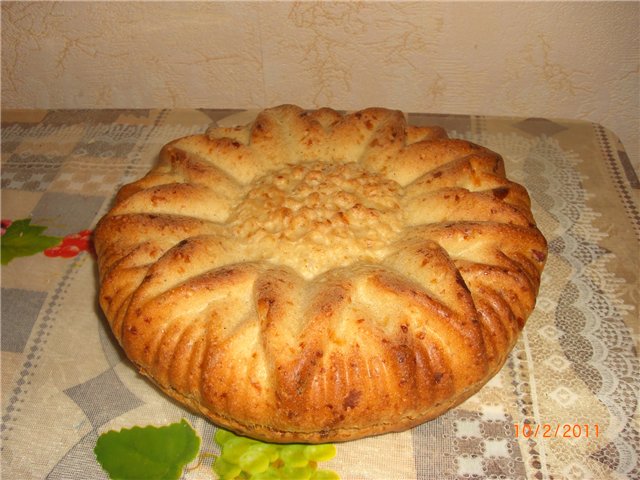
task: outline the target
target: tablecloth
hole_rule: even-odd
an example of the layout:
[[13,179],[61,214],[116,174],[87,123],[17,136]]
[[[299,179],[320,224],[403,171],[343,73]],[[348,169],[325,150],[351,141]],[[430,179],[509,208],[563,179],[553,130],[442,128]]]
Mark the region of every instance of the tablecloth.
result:
[[[452,137],[466,138],[503,154],[509,177],[527,187],[537,223],[548,240],[550,250],[537,305],[504,368],[475,396],[437,419],[404,432],[337,444],[337,455],[324,465],[345,479],[580,478],[640,478],[638,323],[640,211],[638,176],[616,135],[602,126],[588,122],[538,118],[501,118],[473,115],[439,115],[411,113],[408,120],[415,125],[442,125]],[[76,247],[66,250],[50,246],[2,264],[2,358],[2,476],[8,479],[107,478],[92,452],[100,433],[138,425],[163,425],[187,419],[202,439],[202,451],[219,452],[213,438],[216,426],[175,404],[134,371],[116,344],[97,303],[97,269],[86,235],[110,206],[118,187],[143,175],[156,160],[161,145],[180,136],[202,132],[212,123],[230,124],[252,113],[207,109],[159,110],[15,110],[2,112],[2,234],[17,222],[35,236],[65,238]],[[185,469],[184,479],[215,478],[209,456]]]

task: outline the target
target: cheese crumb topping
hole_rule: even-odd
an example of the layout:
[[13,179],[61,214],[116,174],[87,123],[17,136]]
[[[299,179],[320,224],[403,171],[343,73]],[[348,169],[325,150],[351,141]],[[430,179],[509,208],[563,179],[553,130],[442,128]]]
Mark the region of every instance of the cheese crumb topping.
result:
[[254,182],[253,187],[236,207],[229,219],[229,225],[237,241],[245,244],[251,257],[286,265],[296,270],[305,278],[312,278],[331,269],[349,265],[358,261],[377,260],[385,255],[387,246],[395,241],[404,224],[399,203],[403,188],[394,181],[364,169],[356,163],[336,164],[317,161],[288,166],[268,174]]

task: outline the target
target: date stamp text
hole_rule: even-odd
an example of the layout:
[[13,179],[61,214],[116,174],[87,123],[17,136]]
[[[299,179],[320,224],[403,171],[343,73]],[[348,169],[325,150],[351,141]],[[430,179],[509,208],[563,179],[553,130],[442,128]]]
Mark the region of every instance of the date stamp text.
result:
[[544,423],[538,424],[528,423],[514,424],[516,438],[562,438],[566,439],[593,438],[598,438],[601,434],[599,424],[559,423]]

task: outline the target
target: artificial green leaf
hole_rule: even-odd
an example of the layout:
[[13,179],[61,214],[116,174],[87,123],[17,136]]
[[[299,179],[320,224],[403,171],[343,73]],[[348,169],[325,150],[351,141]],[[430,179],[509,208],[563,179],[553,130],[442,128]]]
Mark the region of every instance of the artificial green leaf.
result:
[[186,420],[182,419],[181,423],[174,423],[168,426],[158,427],[151,426],[143,427],[136,426],[132,428],[106,432],[99,437],[94,450],[97,460],[112,479],[140,480],[149,479],[167,480],[180,478],[184,467],[197,456],[200,446],[200,439],[192,427]]
[[31,219],[22,219],[13,221],[1,238],[0,255],[0,261],[2,265],[7,265],[13,258],[33,255],[40,252],[61,242],[61,238],[57,237],[41,235],[47,227],[42,226],[30,225]]

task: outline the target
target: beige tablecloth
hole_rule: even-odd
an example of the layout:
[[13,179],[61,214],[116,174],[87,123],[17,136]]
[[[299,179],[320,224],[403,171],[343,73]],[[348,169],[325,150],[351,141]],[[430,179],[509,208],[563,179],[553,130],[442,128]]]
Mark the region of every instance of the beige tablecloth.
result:
[[[582,478],[640,478],[638,323],[640,210],[638,177],[616,136],[599,125],[562,120],[410,114],[411,123],[443,125],[452,136],[470,139],[504,155],[509,176],[529,188],[535,217],[551,247],[537,307],[503,370],[478,394],[440,418],[403,433],[391,434],[337,445],[337,456],[322,466],[337,471],[343,479]],[[219,451],[212,438],[216,427],[176,405],[135,372],[112,339],[97,303],[96,265],[91,253],[84,251],[67,258],[39,252],[14,259],[2,267],[2,475],[8,479],[106,478],[92,453],[98,436],[106,430],[147,424],[162,425],[188,418],[202,439],[202,450]],[[252,113],[209,110],[91,110],[85,111],[6,111],[2,113],[2,218],[47,227],[41,234],[62,237],[92,228],[108,209],[118,187],[146,173],[163,143],[183,135],[203,131],[211,122],[241,120]],[[215,478],[208,459],[184,474],[186,479]]]

